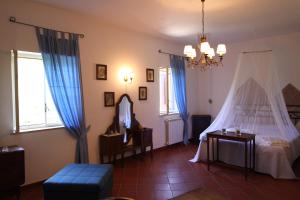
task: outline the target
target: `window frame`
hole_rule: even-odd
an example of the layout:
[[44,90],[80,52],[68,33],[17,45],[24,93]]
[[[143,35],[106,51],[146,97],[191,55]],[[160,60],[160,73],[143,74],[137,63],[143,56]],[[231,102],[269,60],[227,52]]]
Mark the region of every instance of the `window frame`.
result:
[[[169,72],[171,77],[172,76],[171,67],[169,66],[165,66],[167,67],[160,67],[159,70],[159,79],[160,77],[160,72],[162,69],[166,69],[166,84],[167,92],[166,90],[167,96],[166,94],[167,99],[166,100],[167,103],[166,108],[166,112],[164,113],[160,111],[162,110],[159,110],[160,114],[160,116],[163,116],[178,115],[179,113],[178,107],[177,110],[177,112],[170,112],[170,87]],[[159,85],[159,90],[161,87],[161,85]],[[176,103],[176,98],[175,101]],[[177,107],[177,105],[175,106]]]
[[[19,52],[30,53],[40,53],[38,52],[34,52],[17,50],[13,49],[15,50],[11,50],[11,57],[12,87],[12,91],[13,111],[13,134],[25,133],[53,129],[64,128],[65,126],[64,127],[62,120],[60,124],[47,125],[45,122],[45,126],[36,126],[32,125],[32,127],[24,129],[21,129],[20,123],[20,119],[19,98],[19,89],[18,62],[18,58],[24,58],[26,57],[23,57],[19,56]],[[45,106],[45,119],[46,117],[46,108],[47,106],[46,101],[46,97],[44,102]],[[40,59],[40,58],[32,56],[32,57],[25,58],[29,59]],[[46,78],[44,78],[44,81],[47,81]],[[45,84],[44,83],[44,88],[45,88]]]

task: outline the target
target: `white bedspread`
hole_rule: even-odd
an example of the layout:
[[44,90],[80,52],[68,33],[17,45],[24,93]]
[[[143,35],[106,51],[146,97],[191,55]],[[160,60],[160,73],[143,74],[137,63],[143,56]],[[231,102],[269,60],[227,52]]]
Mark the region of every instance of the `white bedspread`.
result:
[[[291,141],[285,141],[277,140],[273,138],[265,138],[257,136],[256,139],[256,164],[255,171],[263,173],[268,174],[275,178],[288,179],[293,179],[297,178],[294,173],[292,169],[292,164],[297,158],[300,154],[300,136],[296,138]],[[219,149],[219,159],[224,162],[230,164],[236,165],[244,167],[244,144],[242,143],[222,140],[220,140]],[[195,162],[201,160],[206,161],[207,157],[207,145],[206,141],[201,141],[195,158],[190,161]],[[210,157],[212,160],[212,153]],[[248,163],[251,161],[249,159]],[[212,145],[209,146],[212,148]]]

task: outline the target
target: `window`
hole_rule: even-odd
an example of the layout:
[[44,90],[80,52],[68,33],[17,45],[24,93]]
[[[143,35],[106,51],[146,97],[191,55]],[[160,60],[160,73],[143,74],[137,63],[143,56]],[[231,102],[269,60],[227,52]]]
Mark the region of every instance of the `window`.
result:
[[15,101],[15,118],[15,132],[21,132],[31,130],[43,129],[53,127],[63,126],[52,99],[45,73],[43,63],[42,57],[40,53],[27,52],[21,51],[14,51],[12,55],[15,62],[14,69],[13,71],[15,75],[14,82],[13,84],[15,89],[14,97]]
[[173,87],[173,82],[171,72],[171,68],[169,67],[163,67],[165,68],[160,68],[159,72],[160,82],[160,113],[161,115],[170,114],[174,114],[178,113],[178,110],[175,98],[175,95]]

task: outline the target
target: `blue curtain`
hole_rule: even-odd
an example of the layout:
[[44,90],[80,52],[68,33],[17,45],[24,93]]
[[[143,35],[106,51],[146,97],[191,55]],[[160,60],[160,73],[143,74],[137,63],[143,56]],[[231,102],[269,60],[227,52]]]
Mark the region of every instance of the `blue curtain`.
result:
[[189,115],[187,109],[186,87],[185,68],[185,62],[183,57],[178,56],[174,55],[170,55],[170,62],[172,75],[173,83],[173,87],[175,95],[177,106],[181,117],[184,123],[183,138],[184,144],[188,144],[188,121]]
[[76,147],[75,163],[88,163],[87,129],[85,123],[82,87],[80,62],[78,38],[77,34],[66,33],[58,32],[53,30],[38,28],[36,28],[36,33],[43,60],[46,75],[53,100],[62,121],[68,132],[77,140]]

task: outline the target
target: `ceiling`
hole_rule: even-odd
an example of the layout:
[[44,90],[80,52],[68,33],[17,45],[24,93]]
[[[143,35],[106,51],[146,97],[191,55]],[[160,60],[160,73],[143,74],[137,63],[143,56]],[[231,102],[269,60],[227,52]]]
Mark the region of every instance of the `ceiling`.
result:
[[[100,20],[126,28],[183,43],[195,42],[197,34],[201,33],[201,0],[71,0],[33,0],[54,6],[76,11],[94,16]],[[205,31],[208,35],[210,41],[219,42],[234,42],[249,39],[300,31],[300,0],[206,0],[205,5]]]

